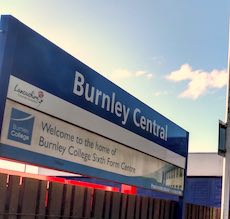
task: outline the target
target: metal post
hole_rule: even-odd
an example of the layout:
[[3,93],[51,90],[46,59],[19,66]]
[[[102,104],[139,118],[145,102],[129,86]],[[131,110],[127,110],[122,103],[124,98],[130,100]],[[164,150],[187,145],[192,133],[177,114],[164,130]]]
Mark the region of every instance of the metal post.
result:
[[223,168],[222,187],[221,206],[221,219],[228,219],[229,211],[229,199],[230,175],[230,95],[229,97],[230,93],[230,22],[229,25],[229,33],[228,52],[228,67],[227,71],[228,75],[228,84],[226,102],[226,120],[227,124],[226,137],[226,153],[223,164]]

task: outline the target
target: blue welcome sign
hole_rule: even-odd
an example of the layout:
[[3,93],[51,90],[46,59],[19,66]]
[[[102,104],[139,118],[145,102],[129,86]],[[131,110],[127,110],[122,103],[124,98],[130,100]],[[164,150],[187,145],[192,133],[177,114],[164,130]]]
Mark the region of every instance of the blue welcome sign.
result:
[[[128,93],[86,65],[23,24],[16,19],[10,16],[2,16],[0,27],[0,83],[1,91],[0,122],[2,127],[3,113],[5,106],[6,98],[23,104],[42,112],[61,119],[67,122],[86,129],[132,148],[133,148],[165,161],[171,163],[184,169],[186,165],[186,161],[188,150],[188,132]],[[12,120],[9,125],[9,131],[8,138],[30,144],[31,140],[31,136],[26,127],[33,125],[33,119],[27,114],[14,109],[11,114]],[[12,135],[13,131],[20,127],[23,131],[19,133],[22,138]],[[14,115],[20,115],[24,122],[14,120]],[[167,158],[165,154],[170,154],[171,157]]]

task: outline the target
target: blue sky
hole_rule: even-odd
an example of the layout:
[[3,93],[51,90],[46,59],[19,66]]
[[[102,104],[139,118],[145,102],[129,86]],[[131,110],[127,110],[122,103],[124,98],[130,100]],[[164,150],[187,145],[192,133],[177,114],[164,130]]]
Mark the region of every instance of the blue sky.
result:
[[89,0],[38,0],[0,0],[0,14],[11,14],[21,21],[100,73],[145,103],[190,132],[189,152],[197,152],[216,151],[218,138],[218,119],[224,120],[227,76],[228,28],[228,21],[230,14],[230,0],[190,0],[162,1],[152,0],[137,0],[115,1],[101,0],[97,1]]

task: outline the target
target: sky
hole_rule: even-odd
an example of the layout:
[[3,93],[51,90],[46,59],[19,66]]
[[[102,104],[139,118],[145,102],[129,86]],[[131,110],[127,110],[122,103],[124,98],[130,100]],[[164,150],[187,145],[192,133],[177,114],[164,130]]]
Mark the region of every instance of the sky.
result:
[[0,14],[8,14],[12,15],[45,37],[131,94],[189,132],[189,152],[216,152],[218,145],[218,119],[225,120],[227,72],[228,56],[228,22],[230,15],[230,0],[177,0],[173,1],[159,0],[128,0],[124,1],[90,0],[0,0]]

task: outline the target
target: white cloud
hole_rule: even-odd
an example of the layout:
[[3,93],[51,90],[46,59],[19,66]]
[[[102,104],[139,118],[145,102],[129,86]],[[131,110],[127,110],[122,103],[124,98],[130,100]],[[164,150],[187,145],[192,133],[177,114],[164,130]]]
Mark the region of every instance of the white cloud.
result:
[[203,95],[210,89],[218,89],[224,87],[227,83],[227,74],[226,70],[213,70],[210,72],[205,71],[201,70],[192,70],[192,67],[188,64],[184,64],[179,68],[181,69],[172,72],[168,75],[165,77],[169,80],[176,82],[185,81],[185,80],[189,81],[186,90],[182,92],[179,96],[181,98],[187,98],[194,99],[194,100]]
[[137,71],[136,73],[135,71],[135,76],[137,76],[137,77],[145,75],[147,73],[144,71]]
[[112,72],[112,73],[108,75],[111,80],[115,81],[119,81],[132,78],[144,78],[149,79],[153,78],[153,74],[151,73],[149,73],[145,71],[141,70],[133,72],[125,69],[118,69]]
[[147,75],[146,73],[146,78],[149,79],[153,78],[153,74],[149,73]]
[[118,69],[114,71],[108,76],[112,79],[116,81],[119,80],[121,80],[126,79],[132,77],[132,73],[130,71],[123,69]]
[[168,95],[168,92],[166,91],[158,91],[153,94],[153,95],[157,97],[164,95]]
[[168,75],[167,74],[166,78],[173,81],[180,81],[185,80],[192,79],[194,72],[193,74],[192,68],[187,64],[185,64],[181,66],[180,69],[172,72]]

